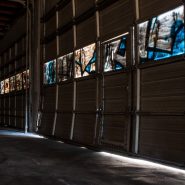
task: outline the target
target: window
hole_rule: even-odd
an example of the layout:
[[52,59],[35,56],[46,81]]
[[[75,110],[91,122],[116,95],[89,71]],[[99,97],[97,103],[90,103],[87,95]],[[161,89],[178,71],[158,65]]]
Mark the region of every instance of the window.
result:
[[120,38],[120,39],[107,43],[106,42],[103,46],[104,58],[104,72],[110,71],[114,71],[121,70],[126,68],[126,44],[127,36],[125,35]]
[[16,89],[17,91],[22,90],[22,73],[20,73],[16,75]]
[[5,89],[4,88],[4,81],[1,81],[1,94],[4,94],[5,90],[4,92]]
[[184,38],[185,40],[184,29],[184,6],[181,6],[177,8],[160,15],[153,18],[143,23],[139,24],[139,55],[141,63],[143,63],[149,60],[158,60],[166,58],[170,58],[170,57],[179,55],[184,54],[185,50],[185,43]]
[[7,79],[5,79],[4,84],[4,90],[5,94],[9,93],[10,84],[9,83],[9,78]]
[[96,69],[96,63],[97,59],[96,52],[96,44],[94,43],[81,49],[75,51],[75,77],[77,78],[90,75],[90,74],[94,74]]
[[57,62],[58,68],[58,80],[59,82],[67,80],[71,78],[72,78],[73,74],[73,53],[69,53],[71,54],[68,54],[59,58],[58,58]]
[[10,92],[14,91],[15,89],[15,76],[11,76],[13,77],[10,77]]
[[51,60],[53,61],[50,61],[44,64],[44,84],[47,84],[48,85],[56,83],[56,60]]
[[23,87],[24,89],[29,88],[29,70],[25,71],[23,73]]

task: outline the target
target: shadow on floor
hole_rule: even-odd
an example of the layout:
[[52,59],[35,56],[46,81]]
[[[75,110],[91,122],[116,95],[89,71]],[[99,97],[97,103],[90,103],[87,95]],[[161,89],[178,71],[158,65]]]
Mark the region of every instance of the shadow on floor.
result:
[[73,146],[39,137],[34,137],[21,133],[10,131],[4,131],[0,131],[0,185],[185,185],[185,171],[178,170],[180,171],[169,170],[164,167],[153,166],[147,163],[140,163],[132,161],[128,158],[120,157],[116,157],[100,152],[96,152],[82,148]]

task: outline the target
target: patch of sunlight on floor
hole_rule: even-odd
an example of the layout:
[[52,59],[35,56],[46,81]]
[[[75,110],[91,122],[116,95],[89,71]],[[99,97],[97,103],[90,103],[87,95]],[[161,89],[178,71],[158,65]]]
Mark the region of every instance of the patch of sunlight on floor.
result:
[[11,136],[23,137],[38,138],[44,138],[44,137],[34,133],[27,133],[16,131],[12,131],[0,130],[0,137],[2,135],[6,136],[4,135]]
[[155,168],[161,170],[163,170],[175,173],[181,173],[185,175],[185,170],[178,168],[170,166],[157,163],[149,161],[143,159],[139,159],[128,157],[118,155],[105,152],[101,152],[99,153],[103,156],[110,157],[114,159],[119,160],[122,162],[126,163],[130,163],[132,164],[144,166],[146,168]]

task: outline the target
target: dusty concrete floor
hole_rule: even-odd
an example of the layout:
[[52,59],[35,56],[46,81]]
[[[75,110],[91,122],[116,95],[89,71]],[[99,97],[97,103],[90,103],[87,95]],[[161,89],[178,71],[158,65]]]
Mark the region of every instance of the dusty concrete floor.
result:
[[30,136],[23,136],[25,135],[11,132],[0,131],[0,185],[185,185],[185,171],[174,171],[165,167],[152,166],[151,163],[140,164],[139,160],[134,160],[122,157],[113,157],[107,154],[96,152],[81,148],[45,139],[39,138],[33,138]]

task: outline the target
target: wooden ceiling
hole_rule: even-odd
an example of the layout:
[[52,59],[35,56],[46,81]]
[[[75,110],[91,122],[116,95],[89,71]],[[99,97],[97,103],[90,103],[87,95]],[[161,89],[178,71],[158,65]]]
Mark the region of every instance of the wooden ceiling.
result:
[[25,12],[25,8],[26,0],[0,0],[0,39],[1,39],[5,36],[7,32],[11,27],[18,17],[19,17]]

